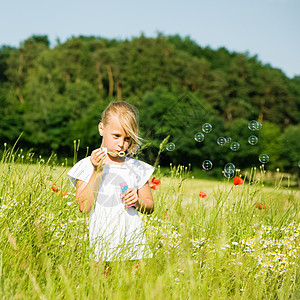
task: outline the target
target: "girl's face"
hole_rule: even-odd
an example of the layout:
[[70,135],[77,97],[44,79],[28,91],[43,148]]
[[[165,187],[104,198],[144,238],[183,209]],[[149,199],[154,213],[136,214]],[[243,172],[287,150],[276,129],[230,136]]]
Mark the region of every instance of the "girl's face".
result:
[[[125,132],[117,116],[111,116],[111,118],[109,118],[108,124],[104,126],[104,125],[101,121],[99,124],[99,131],[101,136],[103,137],[101,146],[106,147],[108,152],[113,152],[118,153],[121,151],[126,151],[130,144],[131,140],[131,138],[125,134]],[[108,154],[114,157],[119,156],[116,154],[110,153]]]

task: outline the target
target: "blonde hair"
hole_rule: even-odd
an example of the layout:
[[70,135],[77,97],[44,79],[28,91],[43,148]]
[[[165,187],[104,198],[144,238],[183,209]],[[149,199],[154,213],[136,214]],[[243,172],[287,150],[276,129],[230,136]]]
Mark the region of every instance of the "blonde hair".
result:
[[128,148],[127,151],[129,155],[135,154],[138,148],[141,143],[141,139],[139,136],[138,119],[137,112],[134,107],[126,102],[122,101],[115,101],[110,103],[107,107],[102,113],[101,121],[105,126],[108,124],[111,117],[114,116],[118,117],[121,125],[125,132],[125,134],[131,137],[131,143]]

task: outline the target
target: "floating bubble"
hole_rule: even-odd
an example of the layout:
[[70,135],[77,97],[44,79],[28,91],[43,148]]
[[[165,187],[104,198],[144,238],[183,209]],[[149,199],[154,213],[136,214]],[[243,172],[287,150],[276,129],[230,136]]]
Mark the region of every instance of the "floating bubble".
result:
[[200,132],[196,132],[198,133],[195,133],[194,138],[197,142],[202,142],[204,139],[204,134]]
[[233,142],[232,144],[231,142],[230,148],[232,151],[236,151],[240,148],[240,144],[237,142]]
[[268,162],[269,160],[269,156],[266,154],[261,154],[259,157],[259,161],[264,164]]
[[224,171],[233,170],[235,170],[236,167],[235,166],[233,163],[227,163],[224,167]]
[[202,126],[202,130],[204,133],[208,133],[211,132],[212,128],[212,125],[208,123],[204,123]]
[[219,137],[217,140],[217,144],[222,146],[226,144],[227,141],[225,137]]
[[260,130],[262,127],[262,123],[258,122],[257,123],[257,129],[255,130]]
[[136,145],[135,149],[133,150],[132,151],[132,152],[135,156],[139,151],[141,148],[141,146],[140,145]]
[[175,144],[171,142],[166,145],[166,150],[169,151],[173,151],[175,148]]
[[229,143],[230,143],[232,139],[230,138],[232,137],[226,137],[226,142]]
[[258,127],[258,122],[255,120],[251,120],[248,124],[248,128],[253,131],[256,131]]
[[223,174],[224,172],[224,177],[227,178],[233,178],[235,174],[235,170],[233,169],[227,169],[229,170],[224,170]]
[[206,170],[210,170],[211,169],[213,165],[211,161],[209,160],[204,160],[202,164],[202,168]]
[[250,137],[249,135],[248,142],[249,144],[253,145],[257,144],[258,140],[258,139],[255,135],[251,135]]

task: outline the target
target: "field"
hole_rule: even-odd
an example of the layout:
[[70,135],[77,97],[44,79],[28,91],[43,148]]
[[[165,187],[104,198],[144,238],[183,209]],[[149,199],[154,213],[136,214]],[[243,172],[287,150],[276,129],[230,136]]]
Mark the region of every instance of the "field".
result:
[[[300,249],[300,240],[299,191],[280,187],[279,182],[274,182],[273,187],[264,187],[264,170],[259,170],[255,180],[252,174],[243,174],[244,184],[234,185],[232,178],[222,182],[194,179],[185,167],[171,167],[168,176],[164,177],[159,168],[154,175],[162,180],[158,190],[153,190],[155,202],[155,212],[148,216],[143,216],[149,245],[154,255],[152,259],[131,262],[125,261],[111,263],[109,268],[103,263],[92,262],[89,257],[90,252],[88,238],[88,216],[81,213],[77,207],[73,189],[67,179],[66,174],[69,167],[58,165],[52,157],[47,162],[30,154],[18,155],[4,153],[0,166],[0,285],[0,299],[211,299],[300,299],[299,253]],[[51,187],[54,182],[61,191],[54,193]],[[208,196],[203,198],[199,196],[199,192],[203,192]],[[60,192],[65,191],[69,193],[63,196]]]

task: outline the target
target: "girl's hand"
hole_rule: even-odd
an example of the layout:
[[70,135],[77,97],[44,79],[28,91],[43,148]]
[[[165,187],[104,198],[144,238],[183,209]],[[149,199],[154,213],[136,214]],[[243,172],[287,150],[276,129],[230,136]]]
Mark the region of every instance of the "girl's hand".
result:
[[105,151],[100,148],[93,150],[90,157],[90,160],[92,164],[93,165],[96,172],[101,172],[103,171],[104,161],[106,157]]
[[125,207],[135,206],[138,201],[138,196],[136,190],[132,188],[128,188],[126,192],[125,191],[125,195],[121,194],[121,197],[125,205]]

